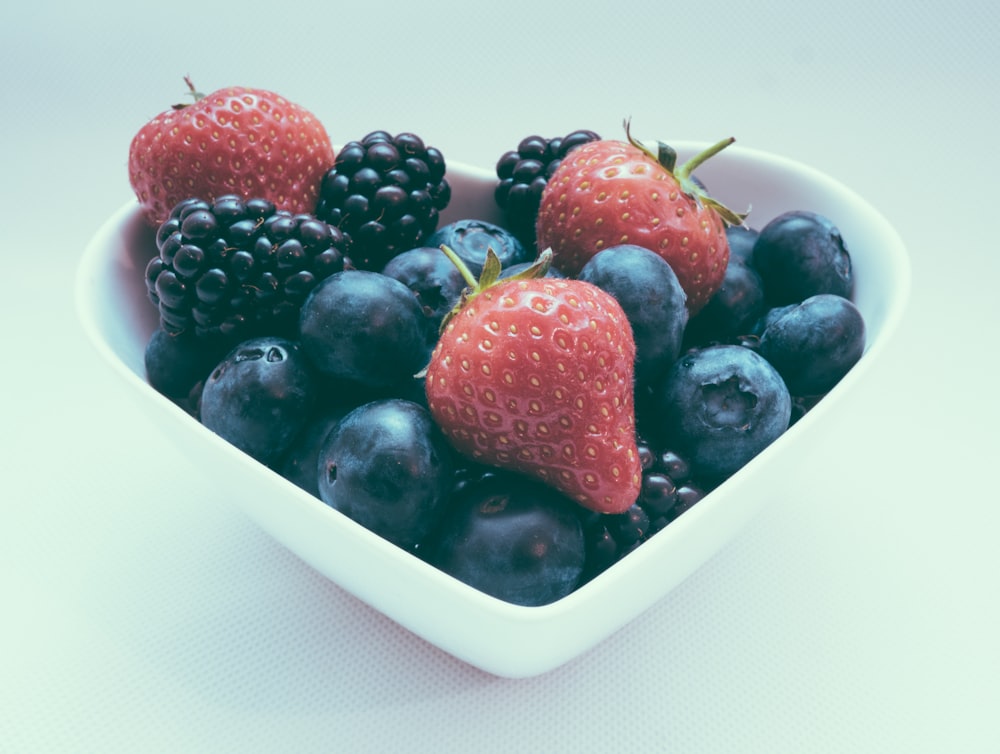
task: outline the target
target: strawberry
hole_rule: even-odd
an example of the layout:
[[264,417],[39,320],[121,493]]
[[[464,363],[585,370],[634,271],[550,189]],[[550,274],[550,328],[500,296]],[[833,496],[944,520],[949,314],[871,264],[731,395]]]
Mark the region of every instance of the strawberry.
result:
[[184,78],[195,101],[189,105],[177,105],[150,120],[137,132],[130,145],[128,166],[130,182],[148,223],[155,227],[165,221],[174,205],[193,196],[210,202],[221,195],[233,194],[270,200],[278,208],[297,213],[314,213],[323,174],[334,164],[335,154],[329,137],[320,121],[305,109],[270,91],[243,87],[224,88],[205,96],[196,91],[189,78]]
[[676,153],[668,146],[658,142],[656,153],[631,137],[626,121],[627,142],[607,139],[583,144],[567,156],[551,176],[542,195],[536,227],[538,249],[552,247],[554,266],[573,277],[593,255],[605,248],[628,243],[651,249],[669,262],[686,293],[690,315],[699,311],[721,285],[730,254],[724,224],[742,224],[745,215],[738,215],[711,198],[691,176],[697,166],[735,141],[731,138],[718,143],[676,168]]
[[633,387],[635,344],[625,313],[612,296],[584,281],[541,277],[552,258],[547,250],[527,272],[499,281],[500,262],[490,249],[479,281],[474,280],[466,267],[448,247],[442,247],[471,285],[447,319],[426,371],[426,392],[431,413],[457,451],[475,461],[511,470],[540,479],[589,509],[603,513],[622,513],[637,500],[641,479],[640,460],[636,443]]

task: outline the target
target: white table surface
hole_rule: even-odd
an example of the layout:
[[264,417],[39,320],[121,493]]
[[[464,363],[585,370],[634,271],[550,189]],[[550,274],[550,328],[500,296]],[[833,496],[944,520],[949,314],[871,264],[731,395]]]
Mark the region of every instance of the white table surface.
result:
[[[813,752],[999,752],[997,677],[1000,672],[997,324],[1000,253],[997,241],[1000,5],[987,1],[802,4],[782,0],[723,13],[707,4],[675,12],[659,2],[557,4],[516,0],[487,7],[455,2],[169,4],[6,3],[0,13],[0,70],[4,70],[0,142],[0,259],[2,483],[0,498],[0,752],[541,751]],[[185,73],[205,91],[234,83],[275,89],[315,111],[338,142],[381,128],[417,131],[451,160],[487,166],[529,132],[553,135],[586,126],[613,136],[628,115],[640,134],[707,141],[734,134],[741,143],[804,161],[855,187],[896,225],[912,254],[913,291],[905,323],[866,389],[832,425],[802,474],[801,497],[776,501],[727,547],[650,611],[582,657],[538,679],[502,680],[462,665],[329,583],[191,480],[194,460],[165,442],[98,359],[75,322],[71,288],[79,253],[103,219],[131,198],[126,171],[128,142],[145,120],[182,97]]]

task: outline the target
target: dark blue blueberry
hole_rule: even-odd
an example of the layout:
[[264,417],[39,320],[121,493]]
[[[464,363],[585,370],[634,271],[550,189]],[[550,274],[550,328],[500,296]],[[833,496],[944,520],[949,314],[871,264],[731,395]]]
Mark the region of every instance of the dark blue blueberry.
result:
[[664,444],[674,448],[690,461],[695,476],[716,481],[727,477],[737,471],[787,429],[791,413],[791,396],[781,377],[771,364],[753,350],[738,345],[718,345],[690,351],[679,358],[665,378],[654,390],[652,398],[653,416],[647,430]]
[[749,231],[740,231],[741,242],[730,243],[730,255],[725,274],[720,287],[704,306],[690,321],[685,336],[686,343],[692,346],[707,345],[713,343],[734,343],[740,336],[749,334],[766,309],[763,279],[747,260],[753,243]]
[[[502,269],[500,274],[499,279],[506,279],[514,276],[533,266],[535,262],[524,262],[509,266]],[[545,273],[544,277],[558,279],[563,279],[567,276],[550,264]]]
[[728,225],[725,230],[730,252],[730,261],[735,259],[746,264],[752,264],[753,251],[755,243],[759,235],[759,231],[746,225]]
[[849,300],[830,294],[820,294],[808,298],[800,304],[783,309],[780,314],[772,319],[761,336],[758,350],[781,374],[792,394],[798,396],[820,395],[829,391],[862,356],[866,339],[864,319],[857,307]]
[[586,556],[586,544],[578,506],[555,490],[529,479],[505,473],[497,473],[469,482],[456,494],[439,528],[428,541],[426,558],[435,566],[470,586],[507,602],[529,606],[548,604],[566,596],[578,586],[584,571]]
[[636,345],[636,381],[642,383],[648,383],[661,376],[678,357],[688,319],[686,295],[670,265],[662,258],[648,249],[633,245],[620,245],[607,248],[594,255],[582,268],[578,277],[611,294],[621,306],[631,325]]
[[262,337],[246,341],[234,348],[210,374],[201,395],[200,419],[206,427],[266,465],[272,465],[277,462],[309,419],[316,400],[316,380],[313,370],[296,342],[277,337]]
[[327,504],[373,532],[407,550],[415,550],[440,519],[452,486],[453,470],[452,452],[426,409],[412,402],[399,399],[387,399],[367,403],[349,412],[327,435],[318,456],[318,488],[321,499]]
[[426,365],[429,355],[424,314],[413,292],[397,279],[373,271],[345,270],[327,278],[314,288],[302,306],[299,327],[303,350],[319,371],[327,377],[355,382],[376,388],[389,386],[409,380]]
[[197,338],[191,330],[171,334],[162,328],[158,328],[147,343],[144,354],[144,363],[147,381],[154,389],[190,411],[197,402],[198,393],[208,375],[224,355],[215,343]]
[[470,219],[464,219],[442,226],[429,236],[424,245],[435,247],[448,245],[466,265],[474,276],[478,277],[485,262],[487,248],[492,248],[503,267],[530,261],[530,251],[510,232],[501,226],[485,221]]
[[851,298],[853,291],[853,275],[850,255],[838,228],[827,218],[811,211],[791,211],[778,216],[764,226],[754,246],[753,263],[763,279],[768,300],[772,306],[796,303],[816,294],[829,293]]
[[346,405],[330,410],[323,411],[318,415],[312,416],[290,445],[278,469],[283,477],[297,486],[319,498],[318,476],[317,472],[320,452],[327,437],[336,425],[350,409]]
[[457,303],[467,284],[455,264],[437,247],[418,247],[402,253],[391,259],[381,273],[398,280],[415,293],[426,318],[428,342],[436,342],[443,318]]
[[771,323],[779,318],[792,309],[797,304],[786,304],[786,305],[771,307],[766,309],[752,326],[749,333],[759,338]]

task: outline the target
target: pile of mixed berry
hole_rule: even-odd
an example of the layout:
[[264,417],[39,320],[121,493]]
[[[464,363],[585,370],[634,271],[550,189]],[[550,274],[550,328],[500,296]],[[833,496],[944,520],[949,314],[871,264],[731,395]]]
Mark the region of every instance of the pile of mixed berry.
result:
[[156,229],[156,252],[145,270],[146,287],[161,322],[145,349],[149,384],[235,446],[366,528],[483,592],[522,606],[551,603],[589,581],[692,507],[772,442],[835,385],[863,354],[866,327],[854,303],[851,258],[832,220],[794,207],[760,227],[716,201],[693,172],[733,141],[721,141],[681,164],[668,144],[635,141],[626,127],[620,140],[582,129],[554,139],[530,135],[496,161],[498,224],[473,217],[440,223],[452,194],[444,156],[415,134],[373,131],[335,150],[323,125],[307,110],[269,91],[234,87],[203,96],[191,89],[195,102],[169,110],[144,125],[130,145],[129,176],[147,222]]

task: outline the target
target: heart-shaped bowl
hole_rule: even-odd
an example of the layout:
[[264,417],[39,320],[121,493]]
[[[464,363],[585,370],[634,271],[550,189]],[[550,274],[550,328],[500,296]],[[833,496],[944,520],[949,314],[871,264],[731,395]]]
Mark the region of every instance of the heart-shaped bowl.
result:
[[[811,210],[829,217],[840,229],[850,251],[856,275],[855,302],[866,320],[867,342],[863,358],[819,404],[730,479],[612,567],[571,594],[551,604],[535,607],[516,606],[479,592],[377,536],[225,442],[147,384],[144,374],[144,348],[157,323],[157,313],[145,295],[144,268],[156,251],[153,231],[144,225],[135,202],[122,207],[107,220],[88,243],[78,270],[76,296],[80,321],[93,344],[157,428],[175,440],[180,452],[199,460],[204,485],[217,485],[220,498],[239,508],[271,536],[345,590],[446,652],[490,673],[511,678],[538,675],[568,662],[621,628],[666,595],[735,536],[751,517],[795,479],[796,460],[804,457],[835,405],[846,402],[874,365],[902,317],[909,290],[909,264],[902,240],[887,221],[858,194],[826,175],[789,159],[734,145],[699,168],[698,175],[725,204],[740,211],[751,206],[750,224],[758,228],[785,210]],[[497,181],[492,171],[452,163],[447,169],[453,197],[440,222],[469,218],[501,222],[492,194]],[[701,150],[705,145],[687,142],[676,146],[681,160]]]

